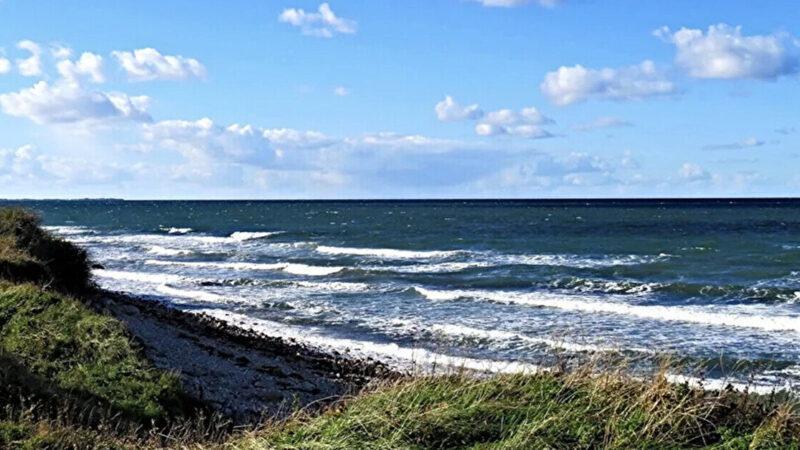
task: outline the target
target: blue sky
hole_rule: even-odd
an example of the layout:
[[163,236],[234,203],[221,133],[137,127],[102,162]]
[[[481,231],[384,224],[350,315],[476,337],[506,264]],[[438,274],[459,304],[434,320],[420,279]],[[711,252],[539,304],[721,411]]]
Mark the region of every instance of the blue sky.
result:
[[794,1],[679,1],[663,2],[574,0],[376,0],[191,2],[185,1],[78,1],[0,0],[0,197],[247,198],[359,198],[797,196],[800,188],[800,18]]

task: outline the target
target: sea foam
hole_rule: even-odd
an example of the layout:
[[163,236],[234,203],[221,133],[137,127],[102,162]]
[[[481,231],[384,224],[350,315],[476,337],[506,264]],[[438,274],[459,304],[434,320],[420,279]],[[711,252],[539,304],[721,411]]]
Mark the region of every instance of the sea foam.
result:
[[283,271],[289,273],[298,275],[321,276],[330,275],[342,271],[345,267],[331,266],[312,266],[303,264],[291,263],[259,263],[237,262],[195,262],[152,260],[148,260],[144,263],[150,265],[173,266],[179,266],[205,268],[214,268],[241,271]]
[[672,321],[705,324],[710,325],[760,329],[768,331],[789,331],[800,332],[800,317],[775,315],[771,316],[743,313],[739,310],[725,311],[724,307],[719,307],[717,313],[696,307],[686,306],[636,305],[620,302],[611,302],[600,300],[588,300],[582,297],[541,292],[532,293],[526,292],[471,290],[433,290],[420,287],[413,288],[422,296],[433,301],[451,301],[464,298],[502,303],[551,308],[576,312],[612,314],[664,321]]
[[369,256],[386,259],[422,259],[445,258],[454,256],[464,252],[459,250],[453,251],[444,251],[440,250],[426,251],[407,250],[383,248],[359,248],[345,247],[323,246],[318,246],[316,250],[321,253],[327,254],[342,255]]

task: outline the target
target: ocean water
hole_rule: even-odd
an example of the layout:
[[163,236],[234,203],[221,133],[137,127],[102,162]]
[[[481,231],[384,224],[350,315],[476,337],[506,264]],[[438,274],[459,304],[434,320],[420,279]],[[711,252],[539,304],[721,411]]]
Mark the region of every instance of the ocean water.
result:
[[274,335],[357,356],[371,356],[399,366],[462,366],[505,372],[528,370],[556,359],[579,360],[597,351],[646,364],[668,353],[686,362],[711,385],[729,381],[753,385],[753,389],[794,388],[800,375],[800,200],[626,201],[232,202],[135,202],[109,201],[33,201],[21,203],[40,212],[50,230],[88,249],[94,261],[105,267],[93,272],[99,286],[163,301],[187,310],[206,313]]

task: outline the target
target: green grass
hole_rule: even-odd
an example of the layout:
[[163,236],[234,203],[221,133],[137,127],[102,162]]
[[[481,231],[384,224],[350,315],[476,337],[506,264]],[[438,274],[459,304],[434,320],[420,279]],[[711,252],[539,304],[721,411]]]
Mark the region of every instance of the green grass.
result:
[[569,375],[544,374],[503,376],[483,380],[464,375],[421,378],[396,382],[348,400],[319,416],[298,415],[286,423],[253,433],[233,443],[235,448],[349,449],[438,449],[453,448],[476,449],[645,449],[688,448],[745,449],[800,448],[800,435],[794,415],[774,401],[730,392],[706,392],[669,384],[660,375],[647,384],[618,374],[599,375],[583,372]]
[[115,319],[94,313],[77,301],[63,295],[45,292],[33,285],[0,285],[0,351],[35,375],[51,381],[58,388],[95,397],[125,415],[148,420],[178,413],[183,410],[183,398],[175,375],[157,370],[144,358],[125,332],[122,324]]
[[0,210],[0,448],[70,448],[87,447],[89,442],[122,443],[167,429],[182,421],[197,420],[193,428],[203,430],[202,406],[185,395],[175,374],[155,369],[119,321],[96,312],[79,300],[80,296],[91,295],[89,260],[85,251],[44,231],[35,215],[19,208]]

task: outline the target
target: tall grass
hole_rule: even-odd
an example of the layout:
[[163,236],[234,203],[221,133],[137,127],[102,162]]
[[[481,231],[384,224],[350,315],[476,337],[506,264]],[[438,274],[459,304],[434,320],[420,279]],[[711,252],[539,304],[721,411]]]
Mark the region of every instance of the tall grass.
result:
[[441,377],[421,377],[383,384],[372,392],[348,399],[318,417],[300,413],[285,423],[252,433],[234,442],[234,448],[256,449],[271,448],[311,449],[443,449],[447,448],[516,449],[596,449],[715,448],[719,449],[778,448],[800,448],[800,430],[793,410],[773,399],[755,397],[731,391],[711,392],[668,383],[662,371],[647,382],[634,380],[618,372],[594,373],[589,368],[569,373],[542,373],[531,375],[513,375],[482,379],[464,373]]

